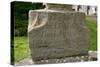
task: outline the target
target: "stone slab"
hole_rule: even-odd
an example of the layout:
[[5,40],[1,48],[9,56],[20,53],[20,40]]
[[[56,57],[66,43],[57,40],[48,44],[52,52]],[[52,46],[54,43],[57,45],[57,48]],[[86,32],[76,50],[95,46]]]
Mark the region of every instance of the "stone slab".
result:
[[89,39],[90,41],[89,36],[89,31],[85,24],[85,15],[84,13],[68,11],[63,11],[47,10],[31,10],[29,13],[29,20],[28,31],[29,41],[29,45],[31,53],[31,54],[33,61],[43,60],[48,59],[52,59],[66,57],[78,55],[83,55],[88,54],[89,44],[90,44]]

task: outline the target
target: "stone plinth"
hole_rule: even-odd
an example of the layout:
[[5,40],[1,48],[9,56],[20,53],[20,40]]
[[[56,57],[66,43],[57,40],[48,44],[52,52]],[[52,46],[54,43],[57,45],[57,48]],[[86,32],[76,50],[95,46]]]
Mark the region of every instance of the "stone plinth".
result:
[[21,66],[26,65],[39,64],[45,64],[58,63],[67,63],[71,62],[69,63],[74,62],[84,62],[93,61],[97,61],[98,60],[97,55],[97,51],[90,51],[89,50],[88,55],[83,56],[79,56],[67,57],[63,58],[65,57],[58,59],[57,58],[53,59],[43,60],[34,62],[34,60],[33,62],[31,57],[29,57],[24,59],[15,64],[15,66]]
[[34,61],[38,61],[42,60],[60,58],[74,56],[80,55],[84,55],[88,54],[89,42],[89,32],[84,22],[85,22],[85,15],[84,13],[69,11],[65,11],[51,10],[47,10],[49,9],[45,10],[44,9],[42,10],[30,10],[29,15],[29,20],[28,31],[29,41],[29,45],[31,53],[32,59]]

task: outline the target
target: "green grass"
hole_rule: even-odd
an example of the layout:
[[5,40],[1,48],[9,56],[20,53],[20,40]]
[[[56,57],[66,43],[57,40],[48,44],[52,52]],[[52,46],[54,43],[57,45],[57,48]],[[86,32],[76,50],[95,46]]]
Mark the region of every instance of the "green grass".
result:
[[[25,58],[26,57],[28,57],[30,55],[28,43],[28,38],[24,36],[22,37],[14,37],[14,55],[15,61],[13,62],[17,62]],[[97,30],[96,21],[91,20],[90,18],[86,18],[86,24],[90,31],[90,33],[91,39],[90,37],[91,41],[90,48],[88,49],[93,50],[97,50],[97,36],[96,38],[97,34]]]
[[28,56],[29,56],[30,52],[29,54],[29,49],[27,37],[14,37],[14,62],[17,62],[23,59]]
[[90,48],[88,49],[93,50],[97,50],[97,24],[95,23],[98,23],[94,20],[88,17],[86,17],[86,24],[90,31]]

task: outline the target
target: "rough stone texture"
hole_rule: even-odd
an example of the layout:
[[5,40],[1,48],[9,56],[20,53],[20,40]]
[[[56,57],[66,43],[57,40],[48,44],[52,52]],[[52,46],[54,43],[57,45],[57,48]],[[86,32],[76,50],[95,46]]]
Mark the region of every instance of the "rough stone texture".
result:
[[29,41],[29,45],[31,53],[31,54],[33,61],[37,61],[42,60],[60,58],[72,56],[79,55],[83,55],[88,54],[89,42],[89,32],[85,24],[84,25],[85,19],[85,14],[83,13],[68,11],[64,11],[48,10],[31,10],[29,13],[29,22],[28,31]]
[[97,60],[97,51],[90,51],[88,52],[89,56],[89,60]]
[[55,4],[47,3],[46,6],[47,9],[54,10],[56,10],[65,11],[63,10],[68,11],[72,11],[72,5],[60,4]]
[[[61,63],[74,62],[80,62],[93,61],[97,61],[97,52],[95,51],[89,51],[88,55],[82,56],[81,56],[67,57],[58,59],[54,59],[42,60],[36,62],[32,61],[32,58],[30,57],[26,58],[15,64],[15,66],[19,66],[28,65],[38,64],[42,64],[55,63]],[[95,58],[95,59],[94,60],[94,58]]]
[[26,65],[31,65],[35,63],[33,62],[31,57],[27,57],[29,58],[26,58],[22,60],[15,64],[15,66],[19,66]]

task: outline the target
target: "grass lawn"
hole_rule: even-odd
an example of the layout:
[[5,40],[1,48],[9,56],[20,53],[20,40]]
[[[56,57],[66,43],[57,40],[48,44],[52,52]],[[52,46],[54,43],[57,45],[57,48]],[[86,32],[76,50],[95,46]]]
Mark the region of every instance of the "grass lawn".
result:
[[90,41],[91,45],[90,43],[90,48],[88,49],[93,50],[97,50],[97,22],[94,20],[88,17],[86,19],[86,24],[90,31]]
[[27,37],[23,36],[24,37],[14,37],[14,59],[15,57],[14,62],[18,62],[18,61],[23,59],[29,56],[30,55],[28,43]]
[[[26,56],[27,58],[30,54],[29,50],[27,37],[23,36],[24,37],[14,37],[14,51],[15,55],[14,53],[15,62],[17,62],[25,58]],[[96,22],[88,18],[86,18],[86,24],[88,27],[90,31],[91,40],[90,49],[91,50],[97,50],[97,36],[96,38],[97,34],[97,29]]]

